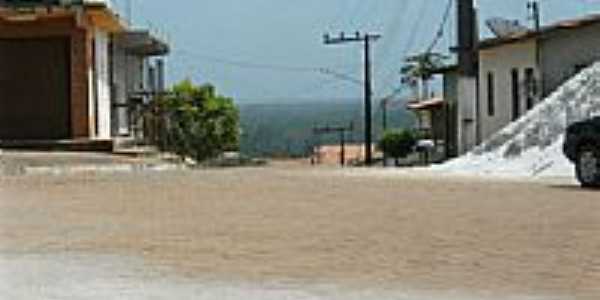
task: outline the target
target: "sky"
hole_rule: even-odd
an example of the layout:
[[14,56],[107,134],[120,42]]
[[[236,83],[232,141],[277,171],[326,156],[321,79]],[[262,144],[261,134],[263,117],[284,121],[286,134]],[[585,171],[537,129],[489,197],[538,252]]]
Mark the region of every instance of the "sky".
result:
[[[323,33],[330,33],[333,37],[344,31],[352,34],[357,31],[382,34],[382,39],[376,42],[373,49],[374,94],[376,98],[387,96],[399,87],[399,72],[404,57],[424,50],[431,44],[441,24],[448,0],[199,0],[114,0],[118,9],[125,9],[125,1],[131,1],[133,23],[140,27],[148,27],[167,39],[173,48],[168,60],[168,79],[171,83],[187,78],[199,83],[213,83],[222,94],[233,97],[238,103],[291,102],[313,102],[341,100],[355,101],[363,97],[363,87],[359,82],[363,75],[363,47],[357,43],[338,45],[323,45]],[[541,0],[543,24],[600,11],[600,0]],[[491,17],[502,17],[519,20],[525,24],[531,24],[527,19],[526,0],[478,0],[481,22]],[[444,27],[443,37],[436,45],[436,51],[448,53],[456,38],[456,12],[454,6]],[[344,76],[325,74],[320,69],[327,69]],[[482,35],[490,35],[485,26],[481,23]]]

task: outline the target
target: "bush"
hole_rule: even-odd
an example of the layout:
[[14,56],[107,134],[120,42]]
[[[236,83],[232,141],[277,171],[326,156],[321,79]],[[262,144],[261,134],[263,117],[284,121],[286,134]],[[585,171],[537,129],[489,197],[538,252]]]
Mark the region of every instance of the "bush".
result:
[[226,151],[236,151],[239,147],[239,112],[232,99],[217,95],[214,87],[210,85],[196,86],[191,81],[187,80],[175,85],[170,95],[158,101],[159,109],[161,113],[164,133],[159,143],[164,151],[171,151],[183,158],[189,157],[199,162],[216,157]]
[[388,156],[394,158],[396,161],[396,165],[398,165],[398,159],[406,157],[413,152],[415,146],[416,146],[418,137],[414,131],[403,129],[387,132],[386,132],[383,137],[379,142],[378,149],[383,152]]

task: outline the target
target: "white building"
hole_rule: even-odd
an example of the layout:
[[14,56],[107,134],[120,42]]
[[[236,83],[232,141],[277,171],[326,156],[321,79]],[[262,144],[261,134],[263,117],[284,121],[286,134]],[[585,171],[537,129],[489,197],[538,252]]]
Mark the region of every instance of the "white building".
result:
[[538,31],[529,31],[480,41],[478,54],[479,66],[477,81],[474,85],[478,90],[474,93],[467,88],[461,87],[456,68],[446,68],[440,71],[444,76],[444,98],[446,102],[447,121],[448,125],[446,143],[451,150],[449,156],[464,154],[516,119],[524,114],[580,70],[600,60],[600,15],[590,15],[581,18],[562,21],[542,28]]

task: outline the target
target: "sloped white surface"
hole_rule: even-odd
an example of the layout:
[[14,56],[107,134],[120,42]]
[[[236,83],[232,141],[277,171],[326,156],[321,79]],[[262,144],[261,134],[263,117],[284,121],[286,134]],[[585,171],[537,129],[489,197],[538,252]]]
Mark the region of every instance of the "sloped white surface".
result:
[[506,127],[468,154],[442,165],[431,167],[435,170],[460,173],[479,174],[551,177],[573,176],[574,172],[573,165],[563,156],[562,147],[565,131],[569,124],[600,114],[600,62],[576,75],[531,111]]

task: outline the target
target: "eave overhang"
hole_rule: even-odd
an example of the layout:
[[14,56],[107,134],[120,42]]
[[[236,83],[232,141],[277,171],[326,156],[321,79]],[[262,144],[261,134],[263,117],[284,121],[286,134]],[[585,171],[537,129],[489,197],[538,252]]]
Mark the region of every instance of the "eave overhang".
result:
[[109,32],[114,33],[122,32],[126,30],[126,26],[117,14],[109,8],[104,4],[86,4],[85,7],[85,12],[89,19],[91,24],[95,27],[105,30]]
[[143,30],[135,30],[120,33],[117,37],[120,43],[128,53],[141,56],[162,56],[166,55],[170,52],[170,48],[168,44],[150,33],[149,31]]
[[425,110],[429,110],[433,109],[440,108],[442,107],[444,103],[444,99],[440,98],[431,98],[433,99],[429,99],[420,101],[411,102],[407,104],[407,108],[410,110],[418,111]]

